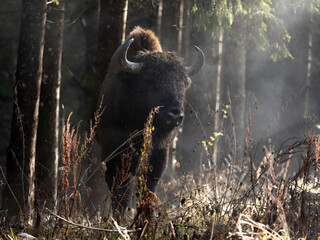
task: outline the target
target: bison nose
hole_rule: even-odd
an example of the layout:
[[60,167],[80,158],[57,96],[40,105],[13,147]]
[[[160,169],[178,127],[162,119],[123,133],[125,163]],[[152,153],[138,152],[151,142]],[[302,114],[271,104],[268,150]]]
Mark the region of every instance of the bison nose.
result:
[[171,127],[175,127],[179,126],[182,121],[184,116],[183,112],[178,109],[173,109],[169,111],[168,111],[166,115],[167,120],[166,121],[167,125]]

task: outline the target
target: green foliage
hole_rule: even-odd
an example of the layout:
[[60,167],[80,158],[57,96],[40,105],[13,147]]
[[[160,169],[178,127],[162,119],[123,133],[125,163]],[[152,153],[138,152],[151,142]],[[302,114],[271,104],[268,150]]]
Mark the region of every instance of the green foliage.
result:
[[[193,5],[191,13],[194,17],[195,24],[199,27],[203,27],[208,30],[212,31],[214,37],[218,35],[220,31],[223,31],[235,38],[239,38],[240,42],[249,44],[254,43],[259,48],[264,51],[268,51],[271,57],[274,61],[283,58],[292,57],[287,47],[287,43],[290,41],[290,37],[285,28],[282,20],[277,17],[273,2],[270,0],[252,0],[232,1],[228,0],[210,1],[205,1],[193,0]],[[240,36],[232,31],[232,27],[236,16],[240,16],[241,25],[242,25],[245,32]]]
[[[213,144],[219,137],[224,136],[223,132],[221,131],[217,131],[219,132],[214,131],[207,139],[202,141],[203,146],[207,151],[210,146],[213,146]],[[228,104],[228,105],[223,106],[222,110],[221,108],[222,116],[222,120],[226,119],[228,118],[227,113],[228,111],[231,107],[232,106]]]
[[234,17],[237,13],[242,11],[242,6],[240,1],[221,0],[217,1],[205,1],[193,0],[192,7],[190,13],[194,18],[194,23],[199,27],[203,27],[207,30],[211,30],[213,35],[216,36],[222,30],[228,30],[232,24]]
[[53,3],[58,6],[59,4],[59,0],[51,0],[53,1],[49,1],[48,4],[51,3]]
[[279,5],[283,8],[293,8],[295,13],[300,9],[304,9],[311,13],[315,14],[313,13],[319,14],[320,10],[320,1],[318,0],[297,0],[293,1],[287,0],[281,0],[283,1],[279,1]]
[[17,236],[16,238],[13,232],[12,228],[10,228],[11,236],[13,240],[17,240]]

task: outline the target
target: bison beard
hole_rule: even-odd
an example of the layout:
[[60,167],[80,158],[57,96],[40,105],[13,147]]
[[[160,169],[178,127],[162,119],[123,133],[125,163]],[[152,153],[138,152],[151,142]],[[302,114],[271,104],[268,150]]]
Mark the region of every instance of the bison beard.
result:
[[[152,140],[152,148],[149,159],[149,165],[152,170],[147,173],[147,187],[149,191],[156,191],[158,183],[165,170],[168,161],[169,147],[177,126],[181,123],[183,117],[185,97],[185,93],[191,82],[188,76],[192,75],[200,70],[204,62],[204,56],[201,50],[195,47],[199,57],[197,63],[190,67],[183,67],[181,58],[170,52],[163,52],[158,39],[152,31],[136,27],[129,35],[126,42],[115,52],[111,60],[107,75],[101,87],[99,98],[106,110],[102,116],[101,121],[97,129],[97,140],[101,148],[101,159],[106,162],[107,170],[105,174],[105,178],[110,190],[113,189],[113,209],[120,207],[126,208],[131,194],[129,184],[131,177],[122,182],[115,173],[128,170],[132,177],[136,175],[139,156],[142,142],[136,138],[123,145],[135,132],[142,130],[150,111],[157,106],[161,106],[159,113],[155,115],[153,123],[155,129]],[[132,145],[136,150],[131,156],[130,165],[123,161],[122,154],[127,149],[132,149]]]

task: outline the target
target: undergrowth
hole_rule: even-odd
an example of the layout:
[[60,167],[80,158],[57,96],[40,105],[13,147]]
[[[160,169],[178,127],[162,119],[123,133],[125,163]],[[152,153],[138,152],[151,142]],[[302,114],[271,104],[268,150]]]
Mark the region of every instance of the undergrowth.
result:
[[[255,160],[252,150],[253,140],[251,136],[251,117],[248,118],[245,153],[240,160],[237,154],[227,154],[215,169],[205,165],[201,166],[200,175],[196,181],[192,173],[173,178],[168,182],[161,182],[158,193],[147,192],[145,187],[148,164],[147,158],[151,148],[153,127],[152,120],[158,109],[149,115],[144,131],[140,133],[144,142],[141,152],[141,167],[140,175],[134,180],[138,186],[136,192],[136,209],[133,214],[127,214],[125,218],[118,217],[114,219],[110,213],[98,219],[89,217],[84,209],[82,198],[85,194],[85,189],[83,162],[89,152],[102,111],[97,114],[88,134],[84,139],[80,138],[78,127],[72,127],[68,117],[63,133],[63,165],[61,169],[60,188],[57,210],[48,209],[42,213],[45,220],[37,231],[31,226],[16,226],[12,229],[2,222],[0,239],[10,239],[20,232],[27,232],[35,235],[39,239],[177,239],[308,239],[319,239],[320,233],[319,215],[320,211],[320,189],[319,181],[320,135],[310,133],[306,138],[301,140],[293,139],[287,141],[277,148],[270,141],[268,146],[264,146],[264,157]],[[212,162],[212,155],[214,144],[209,144],[216,139],[212,139],[223,135],[221,131],[204,140],[203,147],[207,160]],[[124,154],[124,161],[128,159],[132,156]],[[297,166],[295,171],[289,170],[293,165]]]

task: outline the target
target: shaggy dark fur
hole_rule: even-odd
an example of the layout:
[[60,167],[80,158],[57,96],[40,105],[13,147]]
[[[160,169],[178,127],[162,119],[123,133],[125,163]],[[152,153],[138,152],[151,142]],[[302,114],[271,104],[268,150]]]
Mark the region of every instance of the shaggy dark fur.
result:
[[[137,74],[132,74],[122,71],[119,64],[119,48],[115,53],[112,58],[109,69],[100,91],[100,100],[103,95],[103,104],[106,108],[98,128],[98,140],[102,149],[102,160],[106,159],[110,154],[129,138],[131,134],[137,130],[142,130],[149,113],[154,107],[161,106],[160,111],[155,117],[154,122],[155,131],[153,137],[153,147],[149,163],[152,169],[148,174],[147,186],[150,191],[155,191],[159,181],[165,170],[168,160],[169,146],[175,132],[175,128],[166,124],[166,114],[173,109],[177,109],[183,112],[185,99],[185,92],[191,82],[187,75],[181,59],[173,53],[169,52],[163,52],[158,39],[152,31],[137,27],[129,34],[128,39],[133,38],[135,39],[129,49],[128,54],[128,59],[132,61],[144,63],[141,71]],[[119,155],[107,162],[106,182],[111,190],[117,168],[121,169],[121,156]],[[116,207],[123,197],[122,206],[126,206],[128,198],[123,198],[124,191],[131,193],[127,189],[121,189],[116,195],[117,202]],[[136,170],[138,155],[132,160],[130,172],[134,175]]]

